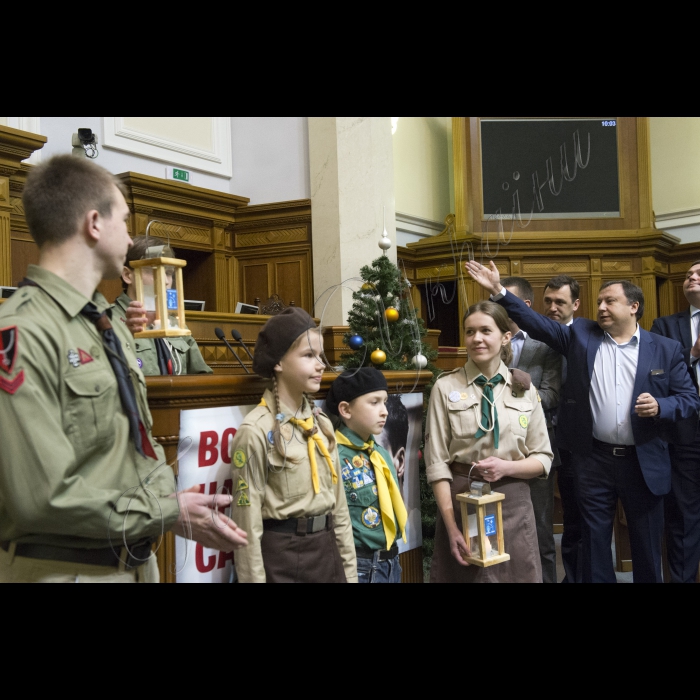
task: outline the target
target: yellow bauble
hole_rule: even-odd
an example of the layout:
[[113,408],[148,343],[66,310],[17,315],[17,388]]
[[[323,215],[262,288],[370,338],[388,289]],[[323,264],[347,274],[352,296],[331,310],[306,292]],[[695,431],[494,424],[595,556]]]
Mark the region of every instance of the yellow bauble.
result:
[[378,349],[371,355],[371,360],[374,365],[379,366],[383,365],[387,359],[387,354]]
[[362,287],[362,291],[369,292],[374,290],[374,286],[368,283],[365,283]]
[[385,315],[386,318],[389,323],[397,323],[400,318],[400,314],[398,310],[394,308],[390,308],[386,310]]

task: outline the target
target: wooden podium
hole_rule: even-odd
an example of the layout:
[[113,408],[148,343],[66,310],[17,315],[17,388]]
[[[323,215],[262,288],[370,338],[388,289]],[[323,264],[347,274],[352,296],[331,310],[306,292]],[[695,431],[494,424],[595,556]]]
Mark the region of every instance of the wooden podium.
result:
[[[177,458],[180,439],[180,415],[183,410],[189,410],[233,406],[253,406],[258,404],[267,386],[265,381],[256,376],[214,375],[210,376],[160,377],[147,377],[149,404],[154,420],[153,435],[164,448],[167,460],[177,472]],[[415,393],[422,392],[433,377],[430,372],[386,372],[385,376],[393,394],[404,393],[415,384]],[[161,579],[164,583],[175,583],[175,537],[170,532],[158,552],[158,557]],[[420,548],[402,555],[401,562],[404,573],[404,583],[423,583],[423,552]],[[329,373],[324,375],[322,388],[316,398],[323,400],[337,375]]]

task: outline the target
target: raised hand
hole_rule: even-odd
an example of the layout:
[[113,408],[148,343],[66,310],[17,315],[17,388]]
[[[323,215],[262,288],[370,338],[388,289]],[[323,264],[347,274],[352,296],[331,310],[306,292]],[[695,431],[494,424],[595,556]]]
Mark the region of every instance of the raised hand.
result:
[[475,261],[470,261],[465,264],[465,268],[468,274],[481,286],[493,295],[497,295],[501,293],[502,289],[499,272],[492,260],[488,268]]

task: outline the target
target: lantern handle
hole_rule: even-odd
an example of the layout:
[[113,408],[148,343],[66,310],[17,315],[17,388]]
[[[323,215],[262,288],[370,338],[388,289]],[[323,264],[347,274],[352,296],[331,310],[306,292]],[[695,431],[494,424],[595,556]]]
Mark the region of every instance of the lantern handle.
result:
[[[166,222],[154,219],[149,222],[146,232],[145,236],[149,236],[151,226],[155,223],[160,223],[166,225],[170,225]],[[167,235],[167,246],[172,250],[170,243],[170,233],[168,230]],[[182,229],[182,225],[176,229],[179,231]]]

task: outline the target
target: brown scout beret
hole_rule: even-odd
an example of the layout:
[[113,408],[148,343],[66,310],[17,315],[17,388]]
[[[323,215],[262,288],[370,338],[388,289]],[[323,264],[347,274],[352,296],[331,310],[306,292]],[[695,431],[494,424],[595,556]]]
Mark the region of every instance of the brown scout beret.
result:
[[306,311],[297,307],[289,307],[283,313],[272,318],[265,324],[258,337],[255,348],[253,368],[254,372],[261,377],[268,379],[274,377],[274,368],[286,354],[295,341],[305,332],[317,328],[315,321]]

